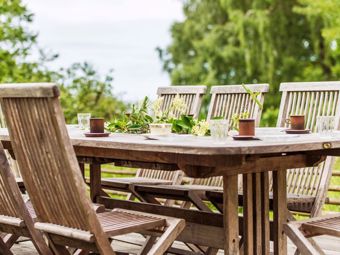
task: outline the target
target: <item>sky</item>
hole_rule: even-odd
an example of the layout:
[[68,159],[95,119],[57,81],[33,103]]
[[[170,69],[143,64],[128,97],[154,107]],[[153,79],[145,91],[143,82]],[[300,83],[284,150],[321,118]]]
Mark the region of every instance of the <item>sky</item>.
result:
[[182,5],[180,0],[57,0],[25,0],[29,10],[35,14],[35,18],[32,29],[39,32],[38,44],[44,48],[60,55],[56,61],[50,64],[53,67],[69,67],[72,63],[87,61],[94,65],[100,74],[104,74],[109,70],[114,68],[114,80],[113,84],[114,92],[127,101],[133,101],[142,100],[145,95],[155,99],[157,87],[170,85],[170,81],[167,73],[162,72],[162,64],[159,59],[155,47],[165,47],[171,42],[170,27],[173,22],[183,20]]

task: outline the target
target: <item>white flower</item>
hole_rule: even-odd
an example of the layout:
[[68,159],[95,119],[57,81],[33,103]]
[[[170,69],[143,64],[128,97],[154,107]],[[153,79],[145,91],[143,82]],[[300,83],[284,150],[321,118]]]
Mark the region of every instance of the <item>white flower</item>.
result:
[[203,136],[206,135],[206,134],[209,129],[209,123],[206,121],[200,121],[194,126],[193,126],[192,130],[192,134],[199,136]]
[[169,114],[168,118],[174,118],[174,117],[183,115],[186,111],[187,109],[187,107],[186,103],[183,98],[182,98],[177,94],[173,100],[170,107]]
[[153,104],[152,107],[153,112],[156,117],[161,118],[163,114],[162,109],[163,104],[164,100],[164,97],[160,97],[156,99]]

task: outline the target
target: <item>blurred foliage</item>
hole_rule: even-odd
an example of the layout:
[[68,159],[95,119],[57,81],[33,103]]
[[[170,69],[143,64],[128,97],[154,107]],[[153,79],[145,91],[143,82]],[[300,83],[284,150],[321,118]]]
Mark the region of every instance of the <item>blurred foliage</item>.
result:
[[250,1],[240,0],[183,0],[184,21],[174,23],[171,29],[172,43],[165,49],[158,49],[159,55],[164,64],[164,68],[171,76],[172,84],[196,84],[215,85],[251,83],[271,83],[270,93],[266,97],[262,125],[274,125],[280,100],[279,84],[284,81],[309,81],[338,80],[340,76],[339,56],[340,52],[338,46],[340,32],[339,19],[340,0],[254,0]]
[[[56,82],[61,85],[61,101],[65,114],[66,122],[71,123],[76,123],[76,116],[78,112],[91,112],[93,116],[102,117],[109,119],[115,115],[123,111],[126,107],[122,102],[113,95],[112,88],[112,71],[103,77],[99,76],[92,66],[87,63],[76,63],[65,69],[53,70],[47,67],[48,61],[53,61],[59,56],[56,54],[47,53],[38,46],[36,33],[30,31],[29,26],[33,21],[33,14],[29,12],[26,6],[19,0],[0,0],[0,83],[23,82]],[[39,55],[38,60],[33,60],[33,55]]]
[[93,117],[102,117],[106,120],[110,120],[116,116],[122,114],[127,108],[125,104],[124,104],[113,95],[113,90],[112,83],[113,79],[112,75],[112,71],[103,77],[99,76],[92,66],[85,62],[86,63],[76,63],[66,69],[61,69],[58,74],[57,82],[61,85],[61,102],[64,110],[65,118],[71,123],[77,123],[77,113],[84,112],[90,112]]

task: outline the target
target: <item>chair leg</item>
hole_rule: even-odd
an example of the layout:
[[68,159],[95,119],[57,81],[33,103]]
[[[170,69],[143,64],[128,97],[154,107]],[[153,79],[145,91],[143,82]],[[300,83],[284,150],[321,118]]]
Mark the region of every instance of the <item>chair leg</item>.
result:
[[91,253],[88,251],[78,249],[72,254],[75,255],[88,255]]
[[[322,255],[323,254],[325,254],[321,248],[317,243],[311,236],[310,238],[306,238],[317,251],[318,253]],[[301,254],[298,248],[295,252],[294,255],[299,255]]]
[[71,255],[70,251],[64,246],[53,243],[51,243],[50,246],[53,251],[55,255]]
[[0,254],[5,255],[13,255],[13,254],[10,250],[9,248],[3,240],[4,239],[0,238]]
[[192,207],[192,202],[188,201],[183,201],[181,204],[180,208],[185,209],[190,209],[191,205]]
[[137,197],[133,194],[131,193],[130,193],[127,195],[127,200],[132,201]]
[[284,230],[287,235],[297,247],[300,252],[305,255],[318,255],[323,254],[325,253],[321,251],[321,253],[312,245],[299,229],[299,224],[295,223],[291,223],[289,224],[285,224],[284,226]]
[[190,200],[199,210],[207,212],[211,212],[211,210],[203,201],[197,194],[195,191],[189,191],[188,196]]
[[178,236],[183,230],[185,226],[185,221],[181,219],[167,219],[167,223],[168,225],[162,234],[157,241],[153,246],[148,253],[150,255],[160,255],[164,254],[167,250],[171,246]]
[[209,247],[205,253],[207,255],[216,255],[218,253],[219,249]]
[[152,247],[154,244],[157,238],[157,237],[152,236],[148,236],[147,238],[146,236],[146,240],[142,247],[140,253],[139,251],[138,255],[144,255],[148,254],[148,253],[152,248]]
[[3,237],[3,241],[4,241],[7,247],[11,248],[17,241],[19,237],[19,236],[12,234],[7,234],[7,235]]

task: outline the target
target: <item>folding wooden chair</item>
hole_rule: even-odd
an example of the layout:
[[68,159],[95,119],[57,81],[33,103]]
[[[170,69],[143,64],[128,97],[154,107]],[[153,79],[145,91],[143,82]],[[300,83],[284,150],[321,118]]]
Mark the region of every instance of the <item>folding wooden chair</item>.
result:
[[325,254],[321,249],[315,242],[316,241],[311,242],[307,239],[315,236],[326,235],[340,237],[340,214],[334,214],[336,215],[331,215],[309,219],[304,221],[297,221],[284,225],[284,230],[287,235],[297,247],[299,252],[304,255],[316,255]]
[[[14,159],[9,155],[8,151],[5,150],[10,167],[13,172],[16,179],[16,181],[19,186],[21,191],[24,192],[25,190],[24,184],[22,180],[18,165],[15,159]],[[0,106],[0,128],[7,128],[5,120]]]
[[7,159],[7,156],[1,144],[0,145],[0,222],[0,231],[8,234],[0,238],[0,254],[7,255],[11,255],[13,254],[10,249],[19,236],[29,237],[32,241],[39,254],[44,255],[51,255],[53,254],[45,242],[42,233],[34,228],[34,222],[35,214],[30,202],[25,203]]
[[[136,195],[133,187],[138,184],[149,185],[174,185],[182,183],[183,171],[166,171],[158,170],[158,171],[146,169],[139,169],[135,177],[125,178],[105,178],[101,180],[102,188],[110,190],[116,190],[130,193]],[[162,109],[165,110],[169,108],[172,102],[176,95],[178,95],[185,100],[187,106],[186,110],[186,114],[192,115],[197,118],[199,114],[200,108],[202,103],[202,99],[205,94],[206,90],[206,86],[171,86],[169,87],[162,87],[158,88],[157,92],[158,96],[164,98]],[[133,196],[129,195],[129,199],[132,199]]]
[[8,127],[13,149],[19,165],[24,182],[37,216],[34,228],[44,232],[57,254],[69,254],[67,247],[73,247],[106,255],[115,253],[110,241],[113,236],[142,231],[161,231],[162,233],[156,243],[154,238],[150,238],[142,252],[150,254],[163,254],[170,246],[184,227],[184,220],[119,209],[102,213],[97,215],[91,205],[90,199],[86,195],[86,189],[73,147],[69,138],[59,100],[59,90],[55,84],[2,84],[0,88],[0,101]]
[[[134,188],[135,192],[139,198],[145,202],[158,203],[158,201],[154,198],[163,198],[184,201],[183,207],[188,208],[192,205],[203,211],[211,211],[211,209],[205,204],[203,200],[207,200],[205,193],[209,190],[222,190],[223,184],[223,177],[213,177],[204,179],[196,178],[191,178],[188,185],[159,185],[155,186],[135,185]],[[211,91],[212,96],[207,119],[211,119],[215,117],[222,117],[231,120],[234,114],[238,114],[246,110],[249,112],[249,117],[256,119],[256,124],[258,127],[260,121],[262,110],[249,95],[241,85],[230,85],[226,86],[212,86]],[[265,94],[269,89],[269,84],[258,84],[256,85],[246,85],[254,92],[259,92],[257,99],[263,103]]]
[[[282,91],[282,96],[277,126],[288,128],[287,120],[290,115],[299,114],[304,114],[306,122],[306,129],[310,129],[315,133],[317,126],[317,116],[335,116],[336,121],[335,128],[339,130],[340,107],[340,82],[295,82],[293,83],[282,83],[279,90]],[[331,173],[334,162],[334,157],[328,157],[324,162],[315,167],[300,168],[288,170],[287,175],[288,209],[292,212],[307,214],[313,217],[320,215],[322,208],[324,204],[331,176]],[[217,192],[208,192],[207,195],[211,201],[219,207],[221,206],[223,197],[221,193]]]

